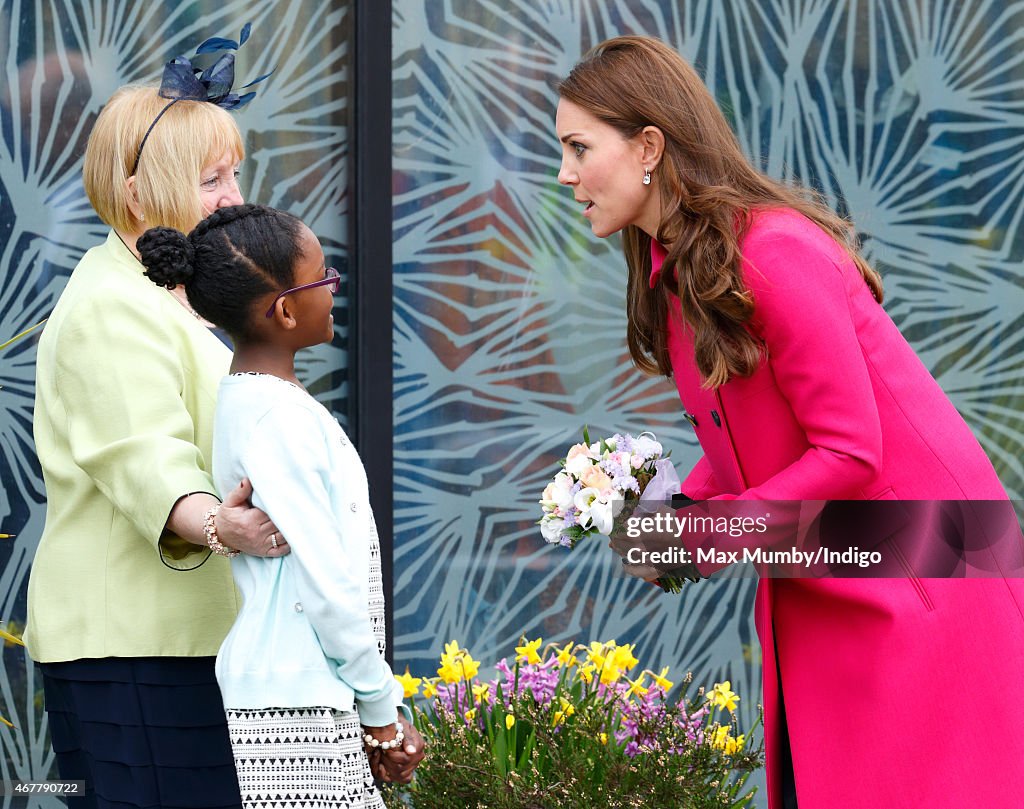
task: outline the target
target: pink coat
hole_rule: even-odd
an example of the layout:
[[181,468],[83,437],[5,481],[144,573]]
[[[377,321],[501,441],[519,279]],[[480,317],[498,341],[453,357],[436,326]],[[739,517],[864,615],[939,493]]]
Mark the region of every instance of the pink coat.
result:
[[[755,621],[762,645],[769,809],[781,809],[778,749],[779,669],[785,688],[786,712],[800,809],[1005,808],[1024,806],[1024,580],[1015,579],[761,579],[757,592]],[[877,499],[928,500],[1003,499],[1007,497],[986,455],[957,411],[877,302],[848,256],[827,234],[795,211],[780,209],[757,214],[742,244],[744,278],[755,300],[753,331],[766,347],[766,359],[750,378],[735,379],[715,390],[702,389],[694,361],[692,335],[677,312],[668,318],[669,347],[675,382],[705,454],[681,486],[693,499],[836,500]],[[653,243],[652,285],[666,253]]]

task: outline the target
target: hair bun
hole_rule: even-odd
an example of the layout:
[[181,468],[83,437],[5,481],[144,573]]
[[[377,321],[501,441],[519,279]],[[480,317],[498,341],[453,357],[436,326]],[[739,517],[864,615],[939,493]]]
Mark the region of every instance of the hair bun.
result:
[[177,230],[165,227],[157,227],[146,231],[136,242],[142,263],[146,268],[145,274],[156,284],[171,289],[181,284],[187,284],[194,274],[195,250],[188,236]]

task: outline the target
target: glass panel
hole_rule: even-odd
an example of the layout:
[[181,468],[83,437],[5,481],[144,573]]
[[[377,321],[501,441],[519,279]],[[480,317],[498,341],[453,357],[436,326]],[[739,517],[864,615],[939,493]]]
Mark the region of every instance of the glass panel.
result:
[[[158,82],[164,62],[178,53],[189,54],[207,36],[237,38],[244,22],[253,22],[252,39],[237,53],[237,86],[275,67],[275,73],[257,88],[257,98],[236,115],[248,149],[240,180],[245,199],[283,208],[302,218],[321,238],[328,263],[344,273],[335,313],[336,340],[300,355],[300,378],[344,423],[348,407],[348,266],[350,61],[352,29],[351,3],[331,0],[298,4],[283,0],[151,3],[133,0],[14,0],[0,8],[0,52],[3,66],[0,99],[0,343],[47,316],[83,251],[105,238],[106,229],[91,210],[81,185],[81,164],[88,133],[104,102],[118,86],[130,82]],[[19,635],[24,619],[28,569],[42,529],[45,510],[43,486],[32,443],[34,340],[27,339],[0,352],[0,531],[16,536],[0,541],[0,615]],[[23,650],[6,645],[0,691],[0,712],[18,727],[3,733],[3,780],[45,778],[52,763],[41,706],[41,682],[26,665]]]
[[549,83],[563,77],[586,49],[608,37],[629,33],[659,36],[696,63],[733,123],[748,154],[774,176],[795,176],[820,187],[836,207],[850,212],[886,282],[888,310],[976,431],[1014,496],[1024,492],[1020,329],[1024,299],[1020,262],[1024,249],[1020,218],[1024,165],[1019,159],[1024,68],[1015,54],[1024,5],[983,2],[908,3],[672,0],[553,3],[396,0],[393,59],[395,189],[395,643],[397,668],[432,676],[443,641],[457,639],[485,662],[510,653],[518,637],[634,640],[645,663],[693,669],[698,683],[731,678],[749,725],[760,696],[760,655],[752,620],[753,581],[704,582],[673,598],[621,578],[603,542],[568,551],[544,546],[537,526],[539,493],[587,422],[592,436],[653,430],[684,474],[700,454],[671,382],[645,378],[630,365],[625,343],[625,266],[617,241],[595,239],[556,175],[560,158],[553,125],[556,97]]

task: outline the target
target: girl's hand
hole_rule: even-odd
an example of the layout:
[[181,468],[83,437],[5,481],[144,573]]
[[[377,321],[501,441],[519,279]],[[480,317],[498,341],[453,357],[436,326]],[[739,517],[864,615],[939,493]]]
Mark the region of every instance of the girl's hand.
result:
[[249,479],[243,479],[240,484],[226,496],[217,513],[215,520],[218,537],[222,543],[230,548],[255,556],[266,557],[281,557],[291,552],[287,542],[267,515],[261,510],[252,506],[249,502],[253,489]]
[[[387,783],[391,782],[405,784],[411,781],[415,769],[425,756],[425,743],[420,733],[410,722],[401,720],[405,738],[401,747],[382,751],[378,748],[367,748],[372,774],[377,780]],[[394,724],[383,728],[365,727],[366,732],[381,741],[389,741],[396,736]]]

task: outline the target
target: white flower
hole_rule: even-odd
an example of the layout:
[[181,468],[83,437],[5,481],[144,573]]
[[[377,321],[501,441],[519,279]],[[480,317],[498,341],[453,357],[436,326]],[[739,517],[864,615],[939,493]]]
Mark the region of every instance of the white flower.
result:
[[574,504],[579,512],[578,521],[581,527],[585,529],[589,528],[592,520],[591,509],[593,503],[599,498],[600,494],[598,489],[591,487],[585,487],[576,494],[574,500]]
[[566,461],[565,470],[566,473],[578,477],[584,471],[592,466],[595,462],[587,455],[581,453]]
[[619,504],[619,509],[621,509],[621,498],[609,497],[611,498],[597,498],[591,503],[590,513],[592,524],[599,532],[605,535],[610,535],[613,525],[615,513],[618,510],[614,507],[617,500]]
[[563,518],[552,515],[543,519],[540,524],[542,535],[545,541],[549,543],[555,544],[559,543],[564,522]]
[[545,489],[540,502],[544,509],[564,512],[572,505],[573,499],[572,490],[573,482],[571,477],[564,473],[558,473]]
[[643,433],[634,439],[633,444],[634,454],[642,457],[648,459],[660,456],[663,451],[662,444],[655,439],[648,433]]

